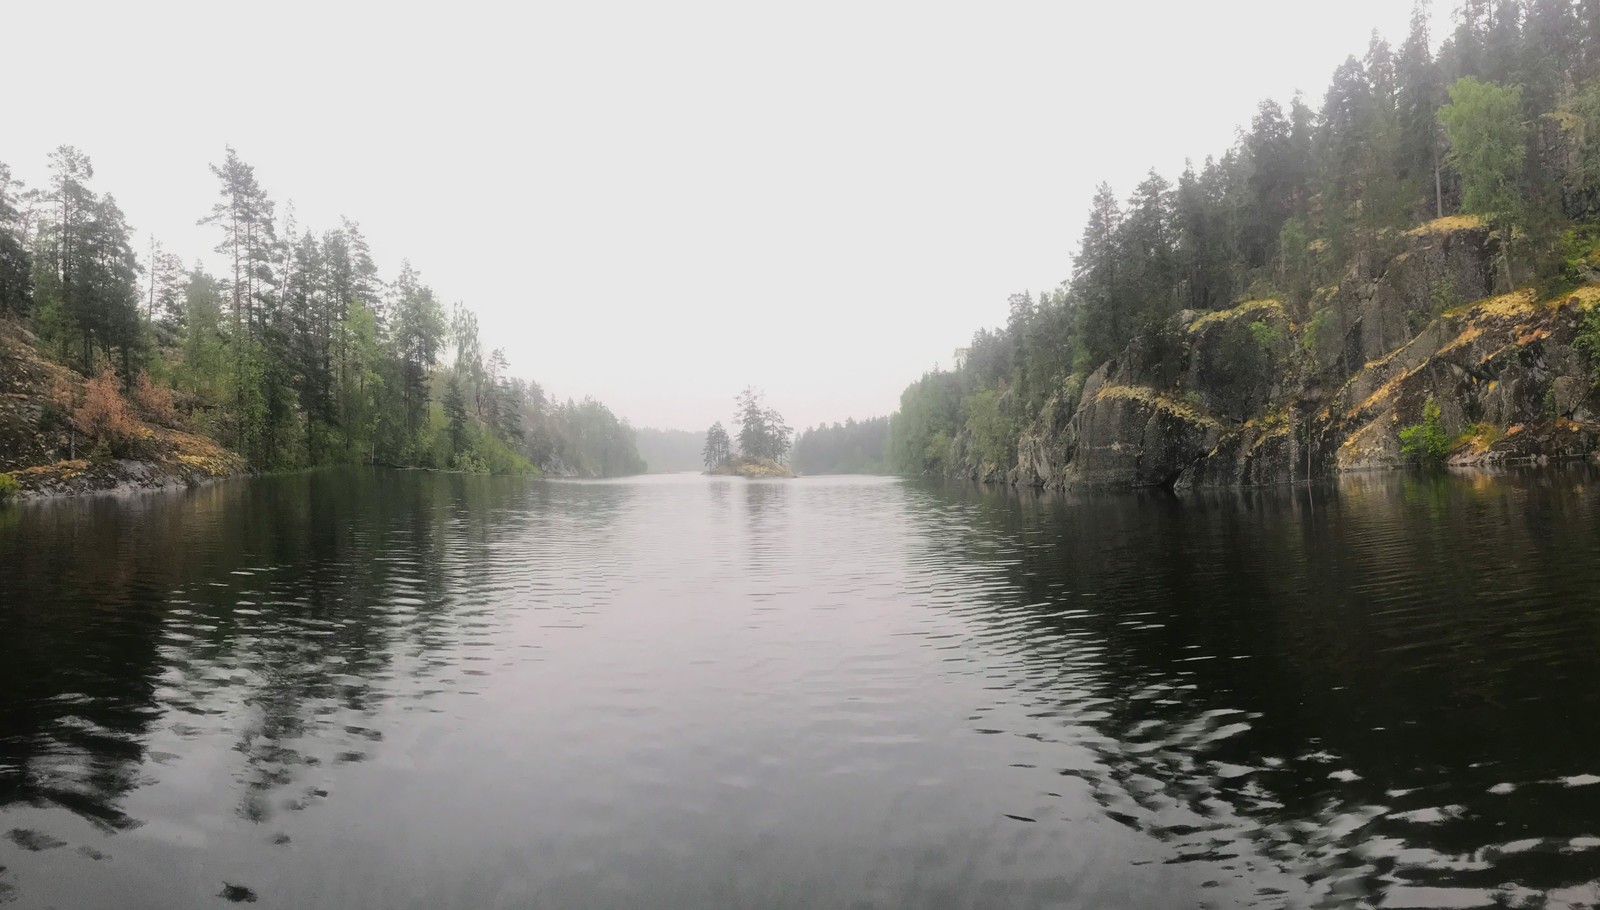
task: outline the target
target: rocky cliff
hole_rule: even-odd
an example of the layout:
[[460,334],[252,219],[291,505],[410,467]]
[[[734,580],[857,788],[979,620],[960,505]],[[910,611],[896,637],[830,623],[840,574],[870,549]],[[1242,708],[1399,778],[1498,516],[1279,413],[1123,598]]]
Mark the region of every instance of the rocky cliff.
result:
[[1600,448],[1600,405],[1590,381],[1591,360],[1573,346],[1586,312],[1600,303],[1600,285],[1543,300],[1528,289],[1494,297],[1499,252],[1491,233],[1474,219],[1455,216],[1391,238],[1386,257],[1360,257],[1337,286],[1320,289],[1298,308],[1273,300],[1248,300],[1226,311],[1179,314],[1159,337],[1140,341],[1080,382],[1066,381],[1017,440],[1014,465],[973,463],[969,433],[952,442],[953,473],[979,480],[1059,488],[1270,485],[1403,464],[1399,430],[1422,422],[1425,403],[1435,401],[1454,464],[1586,456]]

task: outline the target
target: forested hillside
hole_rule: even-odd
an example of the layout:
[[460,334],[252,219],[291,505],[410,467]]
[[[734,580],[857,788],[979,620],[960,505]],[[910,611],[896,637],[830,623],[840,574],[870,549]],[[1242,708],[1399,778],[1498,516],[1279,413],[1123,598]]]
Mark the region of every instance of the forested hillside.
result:
[[929,372],[903,392],[890,450],[896,470],[1065,486],[1278,481],[1414,460],[1486,460],[1590,453],[1600,436],[1591,384],[1600,335],[1587,284],[1600,279],[1600,4],[1562,0],[1466,0],[1436,44],[1425,3],[1415,7],[1410,32],[1397,47],[1375,34],[1365,52],[1340,64],[1322,97],[1263,101],[1233,147],[1186,168],[1174,181],[1153,170],[1125,197],[1102,183],[1094,197],[1069,279],[1058,288],[1013,295],[1006,325],[977,333],[952,370]]
[[[0,318],[47,356],[77,372],[79,380],[14,394],[57,403],[10,409],[11,437],[86,439],[86,450],[103,454],[132,449],[126,425],[75,425],[86,393],[81,379],[109,369],[125,399],[139,388],[155,388],[172,399],[171,425],[215,438],[262,471],[361,461],[501,473],[615,474],[643,470],[630,429],[599,402],[551,402],[538,384],[513,376],[503,349],[486,350],[475,313],[459,303],[448,308],[408,260],[387,281],[380,274],[359,224],[350,220],[317,229],[296,222],[291,208],[277,207],[252,170],[231,148],[211,170],[219,192],[214,207],[195,216],[214,230],[221,271],[215,275],[150,238],[139,242],[112,195],[94,187],[94,168],[87,154],[65,145],[50,155],[48,184],[25,187],[0,163]],[[75,454],[51,443],[28,450],[30,459],[69,459]]]

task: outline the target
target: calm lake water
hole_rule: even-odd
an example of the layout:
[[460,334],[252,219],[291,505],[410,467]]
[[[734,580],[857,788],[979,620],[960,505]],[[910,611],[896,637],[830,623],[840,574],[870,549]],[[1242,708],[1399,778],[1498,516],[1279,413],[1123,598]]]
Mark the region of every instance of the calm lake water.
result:
[[1364,477],[1333,487],[1240,494],[1047,496],[852,477],[769,482],[677,476],[579,484],[350,470],[235,482],[183,493],[39,503],[0,510],[0,906],[76,908],[399,908],[1590,907],[1600,898],[1600,478],[1581,468],[1485,478]]

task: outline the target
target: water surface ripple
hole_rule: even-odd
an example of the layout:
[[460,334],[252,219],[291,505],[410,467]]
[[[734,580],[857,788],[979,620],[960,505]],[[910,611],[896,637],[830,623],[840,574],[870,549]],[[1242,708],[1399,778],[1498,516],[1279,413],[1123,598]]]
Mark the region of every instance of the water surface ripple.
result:
[[348,470],[222,484],[184,493],[27,504],[0,510],[0,905],[31,908],[164,907],[402,908],[1597,907],[1600,897],[1600,485],[1586,469],[1492,476],[1350,478],[1337,487],[1210,495],[1049,496],[851,477],[762,482],[681,476],[575,483]]

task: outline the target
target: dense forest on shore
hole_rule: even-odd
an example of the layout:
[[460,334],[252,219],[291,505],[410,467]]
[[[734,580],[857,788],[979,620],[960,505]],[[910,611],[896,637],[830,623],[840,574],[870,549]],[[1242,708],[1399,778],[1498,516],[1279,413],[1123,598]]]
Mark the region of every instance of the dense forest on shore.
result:
[[[894,417],[811,428],[794,439],[793,466],[802,473],[879,472],[953,475],[1049,485],[1279,482],[1410,461],[1587,454],[1600,449],[1600,306],[1600,3],[1572,0],[1465,0],[1437,43],[1427,3],[1419,3],[1398,47],[1375,33],[1364,52],[1339,64],[1320,99],[1263,100],[1233,146],[1169,178],[1153,170],[1125,198],[1103,183],[1095,193],[1068,278],[1059,287],[1013,294],[1005,325],[978,331],[948,370],[934,369],[906,388]],[[552,402],[538,384],[513,377],[503,349],[486,350],[473,311],[445,303],[408,261],[384,281],[357,222],[309,230],[273,201],[232,148],[213,169],[218,201],[195,217],[216,232],[217,275],[134,233],[111,195],[94,188],[90,158],[66,145],[51,154],[46,185],[25,187],[0,163],[0,354],[24,344],[74,371],[75,381],[33,368],[28,408],[0,402],[0,469],[25,464],[5,451],[49,436],[25,455],[140,457],[151,436],[139,423],[213,438],[263,471],[362,461],[477,471],[618,474],[646,470],[633,430],[595,400]],[[658,461],[686,462],[688,434],[661,433]],[[0,374],[0,390],[20,400],[15,379]]]
[[232,147],[212,170],[219,188],[215,207],[196,216],[214,229],[224,271],[216,275],[166,249],[154,237],[135,246],[134,233],[112,195],[93,189],[94,167],[85,153],[65,145],[50,155],[48,185],[29,188],[0,163],[0,315],[49,357],[94,380],[81,386],[63,382],[37,417],[41,430],[62,428],[85,440],[84,450],[138,458],[142,438],[132,417],[209,436],[243,455],[253,469],[274,470],[363,461],[494,473],[623,474],[644,470],[630,428],[596,400],[552,402],[538,384],[514,377],[503,349],[486,350],[475,312],[458,303],[449,307],[408,260],[384,281],[358,223],[348,220],[318,231],[297,223],[291,206],[280,209]]
[[[1559,0],[1464,0],[1436,54],[1427,3],[1415,6],[1409,33],[1397,48],[1375,33],[1365,52],[1340,64],[1320,100],[1263,101],[1231,149],[1185,168],[1174,182],[1153,170],[1124,198],[1103,183],[1094,196],[1069,278],[1058,288],[1014,294],[1005,326],[978,331],[950,369],[931,371],[905,390],[891,430],[890,463],[897,472],[1066,477],[1064,464],[1082,454],[1139,445],[1148,453],[1175,438],[1176,430],[1129,428],[1155,410],[1192,431],[1197,460],[1242,422],[1289,438],[1277,460],[1302,459],[1311,473],[1335,460],[1321,451],[1348,438],[1341,424],[1376,406],[1356,394],[1345,413],[1331,404],[1354,391],[1402,342],[1468,304],[1447,266],[1482,253],[1488,294],[1528,289],[1518,311],[1526,321],[1540,307],[1600,278],[1600,3]],[[1504,435],[1521,427],[1490,427],[1482,404],[1448,381],[1436,360],[1378,380],[1426,386],[1433,411],[1405,396],[1383,404],[1406,422],[1433,421],[1432,446],[1407,443],[1407,456],[1442,457],[1459,431]],[[1536,376],[1546,417],[1584,420],[1586,404],[1561,381],[1570,350],[1600,355],[1600,328],[1593,315],[1571,343],[1549,326],[1528,330],[1561,336],[1557,365]],[[1401,288],[1388,278],[1427,253],[1427,270]],[[1083,418],[1081,401],[1127,402],[1122,411]],[[1129,482],[1170,482],[1170,476],[1146,477],[1130,462]],[[1378,344],[1376,326],[1397,317],[1400,325]],[[1534,343],[1526,333],[1509,337],[1520,350]],[[1529,408],[1514,401],[1498,413],[1521,414]]]

